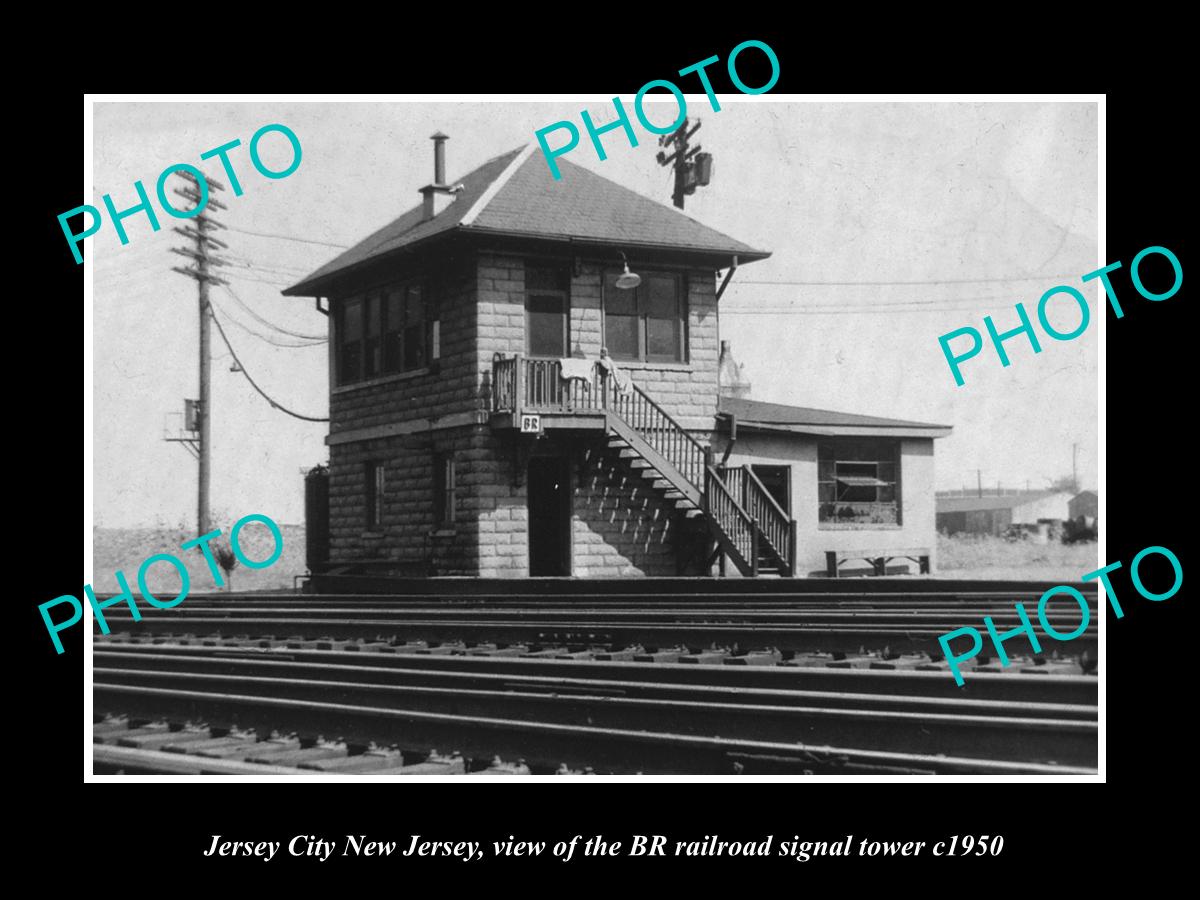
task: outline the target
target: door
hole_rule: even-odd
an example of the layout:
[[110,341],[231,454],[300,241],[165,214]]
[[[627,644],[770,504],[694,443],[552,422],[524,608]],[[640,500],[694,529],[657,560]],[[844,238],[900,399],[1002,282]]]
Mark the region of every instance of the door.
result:
[[529,562],[530,576],[570,576],[571,527],[568,459],[564,457],[533,457],[529,463],[527,485]]
[[790,503],[790,466],[760,465],[754,464],[751,468],[766,490],[787,514],[791,516]]

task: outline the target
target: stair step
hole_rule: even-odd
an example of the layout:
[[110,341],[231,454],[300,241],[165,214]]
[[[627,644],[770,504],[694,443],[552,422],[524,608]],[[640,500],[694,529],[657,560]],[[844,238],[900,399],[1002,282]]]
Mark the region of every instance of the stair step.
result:
[[669,491],[674,489],[674,484],[670,481],[664,478],[659,477],[655,477],[651,485],[655,490]]
[[697,508],[691,508],[686,511],[685,515],[687,519],[694,519],[703,516],[703,511]]
[[690,500],[684,499],[675,500],[675,509],[694,509],[694,504]]
[[631,448],[627,448],[619,450],[619,457],[623,459],[640,459],[641,457],[639,453]]
[[612,448],[623,448],[629,446],[627,441],[620,437],[614,436],[610,436],[608,440],[608,446]]
[[672,489],[665,491],[663,498],[667,500],[674,500],[676,501],[686,499],[686,495],[677,490]]
[[629,466],[634,469],[643,469],[641,470],[653,469],[650,463],[644,459],[636,456],[631,458],[624,457],[624,454],[622,458],[627,458]]

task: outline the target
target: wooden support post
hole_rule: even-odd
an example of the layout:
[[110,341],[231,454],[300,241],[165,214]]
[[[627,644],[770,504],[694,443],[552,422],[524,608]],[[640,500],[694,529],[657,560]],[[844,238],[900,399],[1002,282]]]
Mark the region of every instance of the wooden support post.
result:
[[791,577],[795,577],[797,573],[798,562],[797,559],[797,524],[795,519],[790,519],[789,524],[788,547],[788,570],[787,574]]
[[750,561],[752,577],[758,577],[759,573],[759,531],[757,519],[751,518],[750,522],[751,538],[751,557]]
[[521,355],[517,353],[514,357],[514,415],[518,428],[520,423],[520,416],[526,404],[525,387],[525,369]]

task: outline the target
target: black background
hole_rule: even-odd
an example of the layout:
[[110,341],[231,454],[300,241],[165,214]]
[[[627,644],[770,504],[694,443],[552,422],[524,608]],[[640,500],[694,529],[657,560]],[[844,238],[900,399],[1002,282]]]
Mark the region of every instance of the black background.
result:
[[[783,73],[772,93],[873,92],[1107,91],[1107,255],[1125,264],[1113,277],[1127,315],[1107,318],[1107,560],[1126,563],[1113,579],[1127,615],[1107,618],[1107,785],[909,783],[905,784],[527,784],[517,788],[464,789],[461,785],[82,784],[82,629],[62,633],[67,653],[56,657],[35,607],[55,595],[80,593],[78,491],[84,431],[64,433],[78,402],[79,332],[66,325],[81,310],[82,267],[76,267],[54,217],[80,204],[81,91],[66,82],[24,100],[39,137],[25,148],[37,175],[10,185],[26,193],[15,218],[33,233],[8,245],[35,251],[34,269],[18,252],[9,261],[24,287],[9,299],[9,483],[11,607],[28,637],[22,666],[9,685],[16,703],[8,735],[10,775],[29,793],[14,819],[26,832],[25,847],[67,866],[80,856],[92,878],[162,869],[213,884],[354,885],[374,872],[393,890],[415,890],[421,875],[491,880],[562,869],[554,881],[509,883],[573,888],[584,875],[602,892],[669,878],[676,891],[713,889],[709,874],[719,869],[740,890],[811,889],[811,876],[841,891],[861,886],[868,875],[916,890],[993,888],[984,893],[1066,889],[1062,882],[1029,879],[1032,866],[1060,876],[1102,870],[1106,857],[1170,856],[1172,811],[1191,762],[1181,725],[1190,718],[1186,589],[1162,604],[1138,598],[1128,580],[1128,561],[1146,545],[1167,545],[1189,570],[1184,517],[1193,515],[1191,332],[1184,321],[1187,287],[1161,304],[1143,300],[1129,283],[1128,263],[1144,246],[1166,245],[1188,269],[1183,229],[1188,145],[1176,129],[1193,102],[1175,94],[1167,69],[1177,55],[1135,33],[1084,35],[1074,23],[1039,20],[1036,31],[1014,22],[961,32],[943,22],[901,30],[880,22],[758,27],[754,18],[682,10],[670,28],[650,31],[610,9],[581,29],[558,14],[512,11],[543,31],[522,39],[484,35],[475,24],[452,21],[393,34],[405,46],[372,48],[360,24],[299,36],[288,27],[268,40],[211,34],[213,57],[149,69],[93,68],[85,86],[94,91],[191,91],[600,92],[629,100],[641,85],[754,37],[774,47]],[[200,855],[218,833],[233,839],[283,840],[304,832],[342,840],[350,833],[407,844],[412,833],[436,840],[563,840],[577,834],[626,841],[631,834],[667,834],[673,842],[718,833],[724,840],[813,839],[939,840],[955,834],[1004,834],[1006,847],[999,859],[841,860],[576,859],[566,865],[550,857],[477,863],[402,859],[206,859]],[[738,60],[746,84],[763,84],[749,52]],[[731,92],[722,64],[709,69],[717,93]],[[761,880],[792,872],[795,882]],[[1080,341],[1098,339],[1095,322]],[[96,359],[118,351],[96,345]]]

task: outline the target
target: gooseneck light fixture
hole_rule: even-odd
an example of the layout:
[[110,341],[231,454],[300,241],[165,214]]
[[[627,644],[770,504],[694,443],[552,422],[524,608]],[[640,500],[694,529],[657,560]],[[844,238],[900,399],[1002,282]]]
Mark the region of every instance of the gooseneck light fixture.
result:
[[616,280],[615,285],[618,289],[627,290],[637,287],[641,282],[641,276],[630,271],[627,259],[624,253],[620,252],[624,263],[624,272]]

